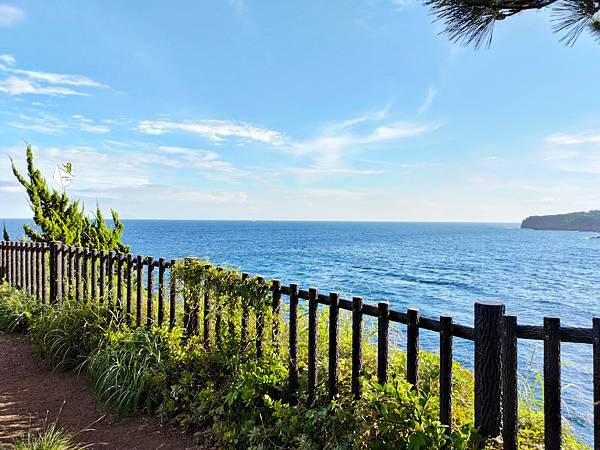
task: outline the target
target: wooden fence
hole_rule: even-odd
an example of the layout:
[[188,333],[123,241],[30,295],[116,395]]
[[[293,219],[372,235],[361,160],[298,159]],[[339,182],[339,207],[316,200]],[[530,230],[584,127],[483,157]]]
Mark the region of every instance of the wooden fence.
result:
[[[596,449],[600,449],[600,318],[593,318],[591,328],[562,327],[558,317],[544,317],[542,326],[518,324],[516,316],[506,315],[504,305],[496,302],[479,302],[474,305],[474,327],[454,323],[451,316],[442,316],[438,319],[421,317],[418,309],[410,308],[406,311],[393,311],[385,301],[375,305],[364,303],[362,298],[342,299],[337,293],[321,294],[315,287],[304,291],[297,284],[283,285],[277,280],[271,280],[272,308],[280,315],[283,298],[288,297],[289,306],[289,386],[293,393],[298,387],[298,306],[300,300],[308,301],[308,395],[314,399],[317,385],[317,329],[319,304],[329,308],[328,393],[332,399],[338,392],[338,326],[340,309],[352,312],[352,352],[351,389],[354,396],[361,395],[362,346],[363,318],[369,316],[377,319],[377,378],[383,384],[388,378],[389,325],[393,321],[407,326],[407,379],[415,389],[419,389],[419,333],[421,329],[439,332],[440,376],[440,422],[451,428],[452,408],[452,355],[454,338],[474,341],[475,409],[475,425],[483,435],[493,437],[502,435],[505,449],[517,449],[518,394],[517,389],[517,343],[519,339],[539,340],[544,342],[544,386],[545,448],[549,450],[561,449],[561,342],[593,345],[594,439]],[[176,262],[159,258],[128,255],[71,247],[56,241],[50,244],[0,241],[0,279],[35,296],[42,302],[55,303],[68,296],[80,299],[107,299],[131,326],[169,323],[172,328],[176,324],[177,285],[167,273]],[[202,317],[205,342],[211,341],[211,304],[206,295],[202,305],[185,305],[184,325],[190,332],[197,332]],[[257,338],[257,355],[261,355],[263,343]],[[248,321],[247,314],[242,314],[242,322]],[[159,281],[155,290],[155,277]]]

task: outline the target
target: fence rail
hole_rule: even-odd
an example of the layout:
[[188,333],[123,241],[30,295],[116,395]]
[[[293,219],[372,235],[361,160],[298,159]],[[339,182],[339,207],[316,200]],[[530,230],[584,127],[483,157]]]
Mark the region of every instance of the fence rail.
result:
[[[308,302],[308,398],[314,401],[318,382],[317,346],[319,305],[329,308],[327,389],[330,399],[338,395],[339,375],[339,310],[352,312],[351,393],[357,397],[361,395],[362,348],[364,316],[377,319],[377,378],[382,384],[388,380],[389,331],[390,323],[399,323],[407,326],[407,379],[415,389],[419,389],[419,331],[423,329],[439,333],[440,375],[440,422],[450,428],[452,424],[452,366],[454,337],[474,341],[475,409],[475,425],[484,436],[494,437],[502,434],[505,449],[517,449],[518,400],[517,383],[518,339],[544,341],[544,389],[545,449],[561,449],[561,342],[591,344],[593,348],[594,436],[595,449],[600,449],[600,318],[593,318],[591,328],[563,327],[558,317],[544,317],[542,326],[518,324],[516,316],[506,315],[504,305],[496,302],[479,302],[474,305],[474,327],[454,323],[452,317],[443,315],[438,319],[421,317],[418,309],[410,308],[405,311],[392,310],[387,302],[380,302],[376,305],[364,303],[362,297],[342,298],[336,293],[322,294],[316,288],[302,289],[296,284],[283,285],[277,280],[271,280],[272,310],[279,316],[284,296],[289,300],[289,390],[294,393],[298,388],[298,327],[299,299]],[[44,303],[56,303],[67,297],[107,301],[131,326],[176,324],[177,282],[168,272],[175,266],[175,260],[76,248],[58,242],[38,243],[0,241],[0,277],[13,287],[26,291]],[[204,343],[220,338],[218,331],[223,324],[220,313],[216,314],[213,336],[211,299],[206,294],[201,302],[192,302],[183,297],[183,327],[190,333],[200,333],[201,318]],[[271,336],[265,336],[264,317],[257,317],[256,354],[261,357],[265,338],[278,344],[278,326],[273,326]],[[250,313],[244,309],[240,325],[242,337],[247,333]]]

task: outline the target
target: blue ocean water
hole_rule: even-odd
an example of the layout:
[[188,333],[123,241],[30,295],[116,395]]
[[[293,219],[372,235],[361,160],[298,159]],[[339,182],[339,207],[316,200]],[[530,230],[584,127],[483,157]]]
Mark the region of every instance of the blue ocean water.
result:
[[[368,301],[388,300],[393,309],[419,308],[422,315],[435,318],[442,314],[451,314],[458,323],[473,325],[473,302],[480,300],[498,300],[505,304],[508,313],[517,315],[520,324],[542,325],[543,316],[560,316],[563,325],[591,327],[592,316],[600,316],[600,240],[588,239],[594,235],[587,233],[520,230],[517,224],[413,223],[221,221],[158,221],[126,220],[124,238],[134,253],[169,258],[196,256],[243,269],[249,272],[279,279],[284,283],[297,282],[304,288],[315,285],[322,292],[336,291],[347,297],[360,294]],[[562,344],[564,414],[584,441],[592,443],[592,402],[591,345]],[[526,341],[519,344],[519,367],[524,380],[531,379],[533,371],[541,368],[543,352],[541,343]],[[456,338],[455,356],[468,367],[472,366],[472,344]],[[437,351],[438,334],[423,332],[422,348]],[[19,225],[24,221],[8,220],[7,225],[13,237],[21,236]],[[403,345],[403,326],[394,327],[394,339],[398,345]]]

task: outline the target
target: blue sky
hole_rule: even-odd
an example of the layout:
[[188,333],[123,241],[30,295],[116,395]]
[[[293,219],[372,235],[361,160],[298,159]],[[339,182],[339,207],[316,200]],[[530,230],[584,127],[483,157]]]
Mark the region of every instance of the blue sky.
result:
[[33,145],[39,164],[51,183],[54,166],[72,161],[76,178],[67,191],[90,207],[116,208],[124,218],[518,221],[528,215],[600,208],[600,45],[585,33],[572,49],[564,47],[552,32],[549,13],[529,13],[497,24],[491,49],[462,48],[449,42],[419,2],[407,0],[305,1],[83,1],[71,2],[19,1],[0,4],[0,217],[30,217],[25,193],[15,182],[9,170],[9,154],[23,167],[25,140]]

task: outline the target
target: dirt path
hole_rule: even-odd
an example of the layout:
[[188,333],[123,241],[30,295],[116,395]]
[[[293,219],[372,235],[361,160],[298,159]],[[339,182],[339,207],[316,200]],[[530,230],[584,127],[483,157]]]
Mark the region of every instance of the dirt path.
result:
[[128,420],[124,422],[112,422],[98,408],[95,401],[93,390],[85,378],[68,373],[49,373],[32,354],[32,348],[25,337],[20,335],[0,335],[0,449],[10,445],[14,438],[41,426],[47,416],[49,423],[57,422],[59,426],[74,432],[91,428],[93,430],[77,433],[76,440],[83,444],[90,444],[93,449],[187,449],[200,448],[193,445],[192,437],[183,435],[178,431],[166,425],[162,426],[157,418],[141,417]]

